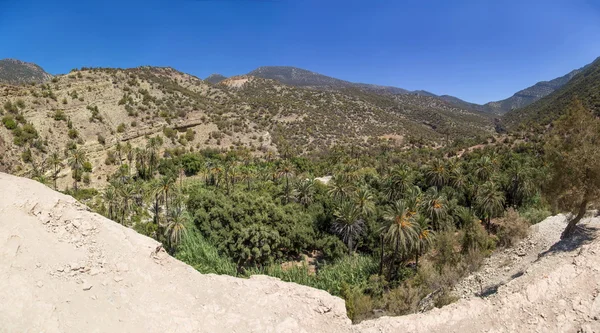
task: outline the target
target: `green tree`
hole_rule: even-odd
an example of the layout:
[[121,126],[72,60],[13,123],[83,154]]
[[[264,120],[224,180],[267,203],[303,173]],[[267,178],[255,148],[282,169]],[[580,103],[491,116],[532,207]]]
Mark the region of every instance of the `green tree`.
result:
[[333,232],[340,236],[344,242],[346,242],[348,249],[348,254],[352,254],[354,247],[354,239],[362,234],[365,225],[364,221],[361,217],[361,212],[353,202],[347,201],[342,201],[334,211],[335,221],[332,225]]
[[562,234],[561,238],[569,237],[573,232],[577,224],[584,216],[590,203],[596,202],[600,196],[600,136],[600,121],[597,116],[585,108],[579,100],[574,100],[566,115],[555,122],[552,130],[549,135],[546,147],[548,157],[553,173],[552,178],[548,185],[547,190],[548,197],[552,199],[553,203],[560,208],[573,212],[573,216]]
[[281,162],[278,171],[279,176],[285,178],[285,203],[289,203],[290,191],[289,178],[293,175],[294,171],[294,167],[292,163],[288,160],[287,159],[282,161]]
[[58,175],[60,171],[60,167],[62,167],[62,161],[58,152],[54,151],[55,152],[52,152],[48,158],[48,163],[53,169],[52,177],[54,185],[54,189],[57,190],[57,181]]
[[375,203],[373,193],[366,186],[362,186],[357,189],[354,195],[354,201],[360,213],[363,218],[367,218],[374,214],[375,210]]
[[74,180],[74,190],[77,191],[78,189],[78,182],[82,176],[84,163],[88,161],[85,151],[80,148],[76,148],[78,149],[70,150],[70,156],[68,162],[68,164],[72,171],[72,176]]
[[488,232],[490,232],[491,224],[491,218],[498,216],[504,211],[504,204],[505,200],[504,193],[498,189],[498,186],[493,181],[488,181],[478,188],[476,196],[476,204],[479,211],[485,220]]
[[314,196],[315,192],[314,183],[315,185],[315,181],[312,177],[311,179],[302,179],[298,180],[295,184],[294,197],[296,198],[297,202],[301,204],[306,209],[313,201]]
[[428,183],[430,186],[434,186],[440,188],[447,184],[450,175],[448,169],[445,164],[445,162],[441,159],[434,159],[424,167],[424,173]]
[[403,256],[413,249],[414,243],[417,237],[417,232],[414,219],[415,215],[415,212],[410,210],[406,202],[402,200],[399,200],[386,207],[384,217],[389,223],[385,237],[386,241],[394,247],[393,261],[395,262],[399,254]]
[[418,269],[419,257],[425,253],[433,243],[435,239],[435,233],[430,226],[429,221],[426,217],[422,215],[418,215],[416,219],[416,231],[417,237],[414,244],[415,254],[415,258],[416,266]]
[[165,236],[167,237],[172,254],[175,248],[182,240],[182,238],[187,234],[187,229],[186,225],[191,222],[191,218],[187,211],[184,210],[181,205],[175,205],[168,214],[166,227],[165,228]]

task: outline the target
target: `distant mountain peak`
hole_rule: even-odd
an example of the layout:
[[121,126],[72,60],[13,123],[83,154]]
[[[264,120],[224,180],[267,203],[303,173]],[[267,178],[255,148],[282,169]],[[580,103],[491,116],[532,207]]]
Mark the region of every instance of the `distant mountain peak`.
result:
[[228,78],[222,74],[214,73],[205,78],[204,81],[208,82],[212,84],[218,84]]
[[46,72],[39,66],[37,64],[25,62],[17,59],[4,59],[0,61],[0,83],[12,84],[39,83],[45,82],[52,79],[52,75]]

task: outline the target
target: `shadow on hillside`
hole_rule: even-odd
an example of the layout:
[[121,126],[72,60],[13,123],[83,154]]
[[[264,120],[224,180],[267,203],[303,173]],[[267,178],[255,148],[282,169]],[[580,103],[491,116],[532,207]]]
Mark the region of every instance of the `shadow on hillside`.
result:
[[548,255],[554,254],[562,252],[570,252],[577,249],[583,245],[588,244],[596,238],[598,234],[598,228],[587,226],[578,226],[571,237],[559,241],[553,245],[547,250],[539,254],[536,261]]
[[524,275],[524,271],[521,271],[517,272],[509,277],[508,281],[503,281],[495,285],[489,286],[484,289],[483,288],[481,292],[475,294],[477,297],[484,298],[488,297],[495,294],[501,286],[505,285],[507,282]]

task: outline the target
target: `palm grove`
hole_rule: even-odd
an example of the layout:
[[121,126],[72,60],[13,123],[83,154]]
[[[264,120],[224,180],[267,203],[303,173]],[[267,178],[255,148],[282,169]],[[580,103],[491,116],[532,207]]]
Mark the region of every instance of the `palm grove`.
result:
[[[317,154],[296,156],[289,150],[277,158],[271,153],[256,157],[245,149],[188,151],[184,148],[164,149],[161,137],[149,137],[145,147],[118,144],[108,152],[105,163],[118,165],[118,171],[110,177],[110,185],[99,195],[78,187],[81,180],[88,184],[92,168],[83,151],[75,144],[64,152],[73,175],[73,195],[88,199],[94,209],[112,219],[160,241],[169,252],[202,272],[243,276],[265,274],[326,290],[345,299],[350,318],[357,321],[379,314],[403,314],[418,310],[425,295],[435,295],[434,305],[440,306],[453,301],[450,289],[459,278],[477,268],[483,258],[497,247],[509,245],[525,234],[529,225],[540,221],[557,208],[576,212],[563,236],[568,236],[598,196],[600,174],[597,144],[600,128],[597,117],[575,100],[566,116],[555,122],[549,131],[507,136],[498,141],[492,140],[483,149],[466,150],[459,147],[397,149],[382,142],[379,149],[337,146]],[[62,165],[62,157],[55,153],[47,160],[54,182]],[[333,175],[327,183],[314,178],[324,175]]]

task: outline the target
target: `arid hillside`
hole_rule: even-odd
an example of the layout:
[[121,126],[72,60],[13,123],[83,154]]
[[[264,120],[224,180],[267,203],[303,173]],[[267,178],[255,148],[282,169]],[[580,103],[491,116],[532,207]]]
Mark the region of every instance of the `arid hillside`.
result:
[[[200,273],[167,255],[155,241],[90,211],[70,197],[56,192],[35,181],[0,173],[0,320],[3,332],[112,332],[116,331],[143,332],[401,332],[597,332],[600,328],[600,280],[598,276],[600,242],[596,239],[600,218],[588,218],[576,236],[568,241],[557,241],[564,224],[564,216],[552,217],[531,228],[531,236],[516,248],[524,249],[526,259],[537,253],[537,257],[520,271],[484,295],[468,297],[448,306],[428,312],[400,317],[385,317],[352,326],[346,316],[343,301],[322,291],[261,276],[244,279]],[[497,255],[493,255],[483,270],[493,263]]]
[[[116,150],[116,143],[146,150],[150,137],[159,138],[153,149],[163,152],[167,149],[190,151],[209,148],[222,149],[243,148],[254,154],[276,153],[284,149],[301,155],[325,149],[337,144],[351,144],[369,147],[386,142],[393,145],[421,144],[438,145],[448,138],[484,137],[493,132],[492,120],[483,115],[460,109],[438,99],[422,96],[387,96],[351,89],[340,91],[321,91],[287,86],[274,81],[250,76],[229,78],[218,84],[212,84],[170,68],[141,67],[133,69],[83,69],[55,77],[46,83],[16,86],[0,84],[0,149],[6,150],[0,161],[0,169],[26,176],[49,175],[48,157],[55,151],[63,166],[67,166],[68,152],[78,147],[87,153],[93,168],[92,183],[100,181],[117,169],[117,161],[106,163],[109,150],[125,161],[127,154]],[[62,177],[70,171],[62,167]]]

